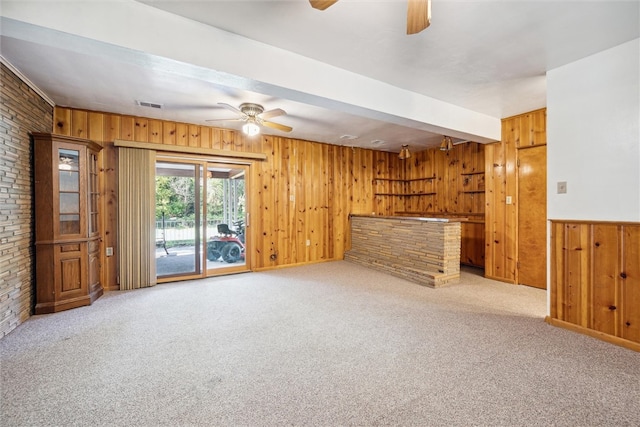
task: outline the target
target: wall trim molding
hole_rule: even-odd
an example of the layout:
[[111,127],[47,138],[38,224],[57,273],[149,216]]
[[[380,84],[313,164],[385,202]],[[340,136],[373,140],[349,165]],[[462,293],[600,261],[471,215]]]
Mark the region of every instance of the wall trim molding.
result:
[[165,152],[202,155],[217,156],[226,158],[230,157],[243,159],[262,160],[266,160],[266,154],[260,153],[245,152],[196,147],[184,146],[177,146],[164,144],[130,141],[116,139],[114,142],[114,146],[119,147],[134,148],[150,150],[155,150],[158,152]]
[[12,64],[3,56],[0,53],[0,63],[2,63],[21,80],[29,86],[33,90],[46,102],[52,107],[56,106],[54,101],[43,91],[30,80],[18,69]]

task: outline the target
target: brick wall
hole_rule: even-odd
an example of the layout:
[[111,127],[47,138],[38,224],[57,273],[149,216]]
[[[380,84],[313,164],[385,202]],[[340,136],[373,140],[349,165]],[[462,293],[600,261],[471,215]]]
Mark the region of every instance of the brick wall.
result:
[[32,153],[30,133],[35,131],[44,132],[51,132],[53,121],[53,108],[4,64],[0,63],[0,253],[0,337],[4,336],[29,317],[33,306],[34,284],[34,261],[33,194]]
[[351,216],[351,250],[346,252],[343,259],[388,273],[425,286],[438,287],[457,282],[460,277],[460,266],[461,226],[460,222],[423,221],[416,218],[371,216]]

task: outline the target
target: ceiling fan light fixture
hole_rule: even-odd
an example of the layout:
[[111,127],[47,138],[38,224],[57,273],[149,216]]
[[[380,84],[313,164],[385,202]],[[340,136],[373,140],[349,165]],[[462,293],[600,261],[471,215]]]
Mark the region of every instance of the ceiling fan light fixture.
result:
[[254,136],[258,135],[260,132],[260,127],[255,123],[250,121],[250,122],[245,123],[242,127],[242,132],[251,137]]
[[403,160],[407,159],[411,157],[411,153],[408,148],[408,145],[402,145],[402,148],[399,154],[399,159]]

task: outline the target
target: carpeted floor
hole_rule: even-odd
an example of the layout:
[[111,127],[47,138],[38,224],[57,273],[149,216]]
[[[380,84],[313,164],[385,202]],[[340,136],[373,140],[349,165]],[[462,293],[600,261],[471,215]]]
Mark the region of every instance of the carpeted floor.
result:
[[434,290],[342,261],[292,268],[160,285],[149,289],[108,293],[89,307],[31,318],[0,341],[1,381],[1,426],[110,426],[205,425],[223,426],[342,425],[466,426],[640,426],[640,354],[545,324],[546,292],[487,280],[466,270],[459,285]]

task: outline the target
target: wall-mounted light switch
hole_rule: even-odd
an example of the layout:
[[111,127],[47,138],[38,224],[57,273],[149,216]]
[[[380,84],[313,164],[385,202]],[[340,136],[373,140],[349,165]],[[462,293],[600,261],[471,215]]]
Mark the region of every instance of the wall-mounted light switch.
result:
[[567,193],[567,182],[557,182],[557,194],[563,194]]

